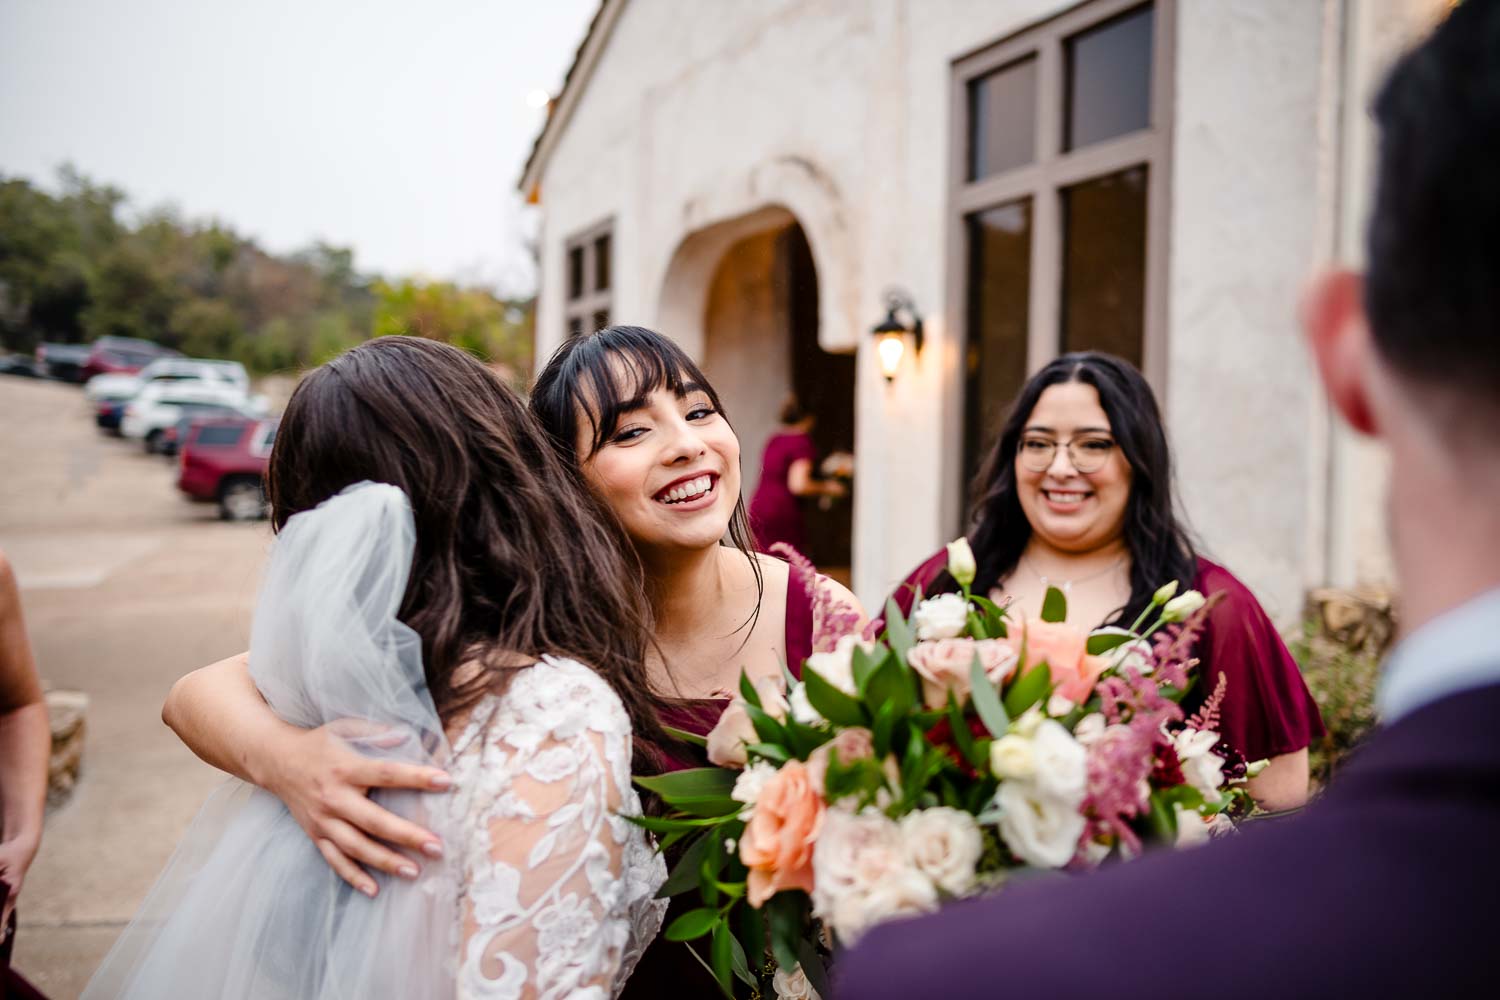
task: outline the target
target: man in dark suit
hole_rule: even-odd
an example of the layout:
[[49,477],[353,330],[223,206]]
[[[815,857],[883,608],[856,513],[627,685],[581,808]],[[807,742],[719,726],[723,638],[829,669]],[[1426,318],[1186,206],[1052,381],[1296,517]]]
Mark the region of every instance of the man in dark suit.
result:
[[1379,701],[1384,723],[1321,799],[1297,817],[1261,824],[1202,848],[1158,853],[1078,879],[1045,879],[872,931],[839,962],[839,997],[855,1000],[1176,996],[1237,997],[1500,996],[1491,950],[1500,888],[1500,249],[1500,0],[1463,0],[1429,39],[1394,68],[1375,105],[1381,136],[1367,275],[1333,274],[1320,280],[1304,310],[1309,343],[1332,404],[1356,430],[1383,439],[1394,461],[1389,503],[1393,550],[1401,587],[1404,637],[1384,666]]

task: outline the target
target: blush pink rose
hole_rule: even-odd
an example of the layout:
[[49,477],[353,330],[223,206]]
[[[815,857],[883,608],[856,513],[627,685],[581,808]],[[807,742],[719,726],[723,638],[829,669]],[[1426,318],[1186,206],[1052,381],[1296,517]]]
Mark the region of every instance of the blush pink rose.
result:
[[987,678],[998,687],[1015,672],[1018,657],[1008,643],[993,639],[954,638],[919,642],[909,651],[908,662],[921,678],[925,705],[932,710],[946,707],[949,691],[953,693],[958,704],[963,707],[971,693],[971,675],[972,663],[977,653]]
[[836,754],[840,764],[847,765],[857,760],[874,756],[873,732],[863,727],[851,727],[839,731],[834,739],[814,750],[807,763],[807,768],[813,788],[821,794],[825,788],[826,777],[831,755]]
[[[757,737],[743,699],[735,698],[724,711],[707,737],[707,755],[711,763],[721,767],[743,768],[747,761],[745,744],[756,741]],[[784,721],[788,710],[788,702],[780,680],[772,677],[762,677],[753,684],[764,710],[776,719]]]
[[1110,665],[1107,657],[1090,655],[1086,653],[1087,633],[1068,624],[1039,621],[1026,621],[1024,628],[1026,653],[1023,673],[1044,660],[1048,665],[1056,693],[1077,704],[1086,701],[1100,675]]
[[814,879],[812,864],[815,844],[822,827],[826,807],[822,796],[814,789],[807,766],[794,760],[784,764],[762,789],[753,814],[739,842],[740,859],[748,867],[747,898],[752,907],[760,908],[775,893],[793,889],[813,891]]

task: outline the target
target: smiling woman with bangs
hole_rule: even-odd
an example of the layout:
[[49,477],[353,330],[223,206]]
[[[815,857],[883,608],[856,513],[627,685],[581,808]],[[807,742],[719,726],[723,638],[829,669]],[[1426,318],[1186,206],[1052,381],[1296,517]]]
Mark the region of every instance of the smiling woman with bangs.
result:
[[[663,335],[641,327],[617,326],[566,342],[550,359],[533,388],[530,407],[566,462],[575,464],[592,490],[618,518],[640,561],[640,579],[655,614],[656,654],[648,653],[648,675],[658,693],[672,700],[663,722],[703,736],[717,720],[744,670],[752,680],[780,678],[783,663],[795,672],[812,648],[812,596],[793,584],[786,561],[755,553],[741,491],[740,446],[712,384],[680,347]],[[850,591],[822,576],[817,582],[831,597],[859,611],[860,606]],[[695,766],[704,762],[690,748],[672,747],[666,752],[668,766]]]

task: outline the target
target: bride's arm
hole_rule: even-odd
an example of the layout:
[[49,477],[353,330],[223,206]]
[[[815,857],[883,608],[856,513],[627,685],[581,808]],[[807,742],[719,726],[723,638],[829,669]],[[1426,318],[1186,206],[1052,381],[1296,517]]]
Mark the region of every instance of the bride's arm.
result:
[[[162,719],[196,755],[211,765],[261,787],[280,798],[332,868],[355,889],[373,896],[377,887],[360,864],[395,875],[415,873],[414,861],[379,842],[428,854],[443,847],[432,833],[383,809],[367,797],[371,788],[447,789],[449,777],[440,769],[369,759],[350,749],[340,735],[339,723],[306,731],[282,721],[264,701],[249,675],[248,654],[242,653],[187,674],[174,684],[163,707]],[[359,725],[351,719],[344,726]]]

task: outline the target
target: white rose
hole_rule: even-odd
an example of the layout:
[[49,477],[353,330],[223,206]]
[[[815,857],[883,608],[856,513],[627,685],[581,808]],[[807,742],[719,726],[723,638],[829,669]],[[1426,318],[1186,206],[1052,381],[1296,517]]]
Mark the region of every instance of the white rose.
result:
[[1034,737],[1038,728],[1046,718],[1039,706],[1033,706],[1012,723],[1012,729],[1020,735],[1029,739]]
[[805,684],[799,683],[792,687],[788,699],[791,716],[796,721],[805,725],[818,725],[825,721],[821,715],[810,703],[806,690]]
[[845,635],[838,640],[835,649],[831,651],[813,653],[806,659],[806,667],[816,671],[818,675],[843,692],[852,696],[856,694],[857,690],[852,671],[852,661],[853,651],[856,645],[868,650],[872,648],[872,644],[862,642],[857,635]]
[[773,977],[773,986],[777,1000],[821,1000],[820,996],[810,983],[800,963],[789,973],[779,967]]
[[995,801],[1002,811],[998,826],[1002,839],[1017,856],[1037,867],[1060,868],[1073,859],[1087,823],[1075,806],[1041,793],[1031,781],[1005,781],[1000,784]]
[[1059,693],[1054,693],[1049,697],[1046,708],[1047,714],[1055,718],[1065,717],[1076,707],[1076,703]]
[[1180,762],[1182,772],[1188,784],[1210,799],[1217,797],[1219,788],[1224,782],[1222,769],[1225,760],[1211,750],[1220,741],[1217,732],[1187,728],[1176,733],[1171,739]]
[[1077,724],[1074,729],[1074,738],[1085,747],[1089,746],[1102,736],[1107,726],[1106,718],[1100,713],[1096,712],[1084,716]]
[[921,640],[953,638],[960,636],[966,628],[969,609],[967,601],[959,594],[942,594],[925,600],[917,607],[913,620],[916,630],[916,637]]
[[1017,734],[1007,733],[992,743],[990,749],[990,761],[992,774],[1002,779],[1029,779],[1035,772],[1033,747],[1030,740]]
[[1190,590],[1166,602],[1161,615],[1163,621],[1170,622],[1183,621],[1205,604],[1206,600],[1203,594],[1195,590]]
[[966,587],[973,583],[977,570],[975,558],[967,539],[961,537],[947,544],[947,569],[950,575],[962,586]]
[[1209,824],[1196,811],[1186,810],[1180,805],[1174,805],[1177,834],[1175,845],[1180,848],[1194,846],[1208,842],[1211,834]]
[[953,808],[936,807],[910,813],[901,819],[900,828],[904,838],[907,859],[939,888],[952,895],[962,895],[974,885],[976,867],[982,852],[982,837],[978,826],[970,814]]
[[827,811],[816,843],[813,860],[814,886],[812,896],[814,913],[828,922],[844,944],[851,944],[872,924],[896,915],[923,912],[936,907],[937,893],[930,880],[915,869],[906,858],[901,828],[881,812],[868,809],[857,814],[836,810]]
[[736,780],[729,796],[734,800],[742,803],[746,806],[741,812],[741,816],[747,820],[753,814],[754,806],[766,784],[777,772],[777,768],[764,761],[758,761],[741,772]]
[[1038,726],[1033,742],[1034,766],[1034,780],[1041,794],[1053,798],[1075,810],[1085,797],[1087,785],[1087,752],[1065,727],[1053,720],[1046,720]]

